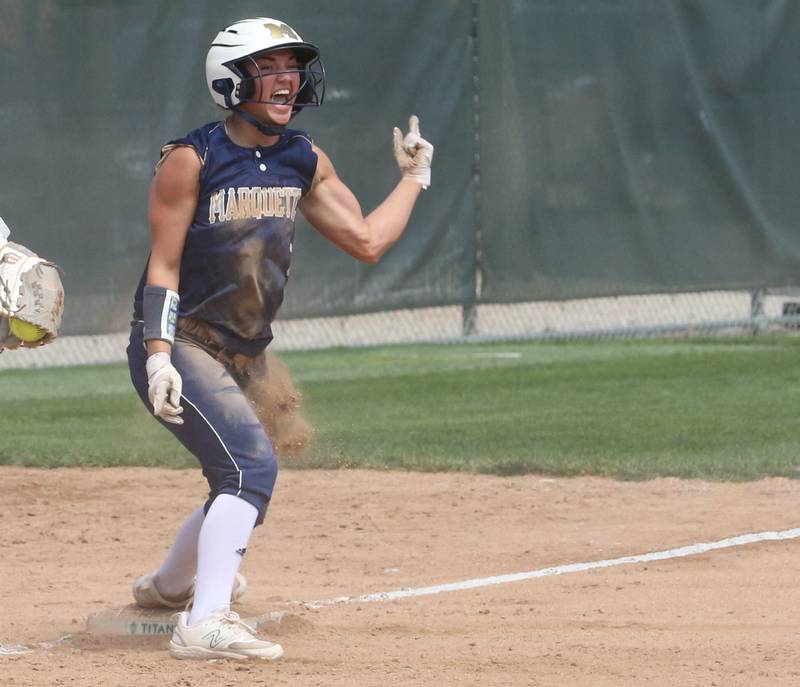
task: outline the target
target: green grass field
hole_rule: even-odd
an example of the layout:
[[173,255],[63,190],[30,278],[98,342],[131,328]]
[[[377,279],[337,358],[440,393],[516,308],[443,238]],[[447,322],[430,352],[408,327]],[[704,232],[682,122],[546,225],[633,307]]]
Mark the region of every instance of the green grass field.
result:
[[[317,431],[314,442],[301,459],[284,462],[285,467],[310,468],[355,467],[433,471],[461,470],[501,474],[542,473],[554,475],[598,474],[625,479],[645,479],[663,475],[724,480],[747,480],[769,475],[800,476],[798,428],[800,340],[792,337],[755,337],[732,339],[515,343],[491,345],[420,345],[282,353],[305,397],[307,414]],[[195,461],[148,414],[132,390],[125,365],[0,371],[2,438],[0,442],[0,463],[43,467],[137,465],[191,467]]]

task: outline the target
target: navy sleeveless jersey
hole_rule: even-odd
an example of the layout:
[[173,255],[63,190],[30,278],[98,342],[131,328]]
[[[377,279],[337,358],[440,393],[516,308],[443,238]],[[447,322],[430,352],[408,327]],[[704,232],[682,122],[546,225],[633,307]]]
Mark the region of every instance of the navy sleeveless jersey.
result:
[[[162,148],[162,155],[177,146],[192,146],[201,158],[200,187],[196,214],[187,235],[181,261],[179,292],[180,297],[179,316],[197,319],[214,326],[229,349],[250,356],[261,352],[272,339],[271,324],[282,302],[289,271],[294,233],[294,221],[300,199],[310,188],[316,171],[317,159],[310,140],[304,132],[286,129],[276,144],[268,147],[246,148],[234,144],[228,137],[222,122],[214,122],[194,130],[183,138],[171,141]],[[135,295],[134,318],[142,320],[142,294],[147,272],[146,266]]]

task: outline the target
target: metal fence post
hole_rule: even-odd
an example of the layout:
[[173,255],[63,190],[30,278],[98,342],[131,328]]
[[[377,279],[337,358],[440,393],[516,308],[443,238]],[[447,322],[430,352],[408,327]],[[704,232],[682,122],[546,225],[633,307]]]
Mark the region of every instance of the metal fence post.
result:
[[766,290],[762,288],[751,290],[750,318],[752,321],[751,330],[751,334],[755,336],[759,334],[761,329],[760,320],[764,315],[764,301],[766,294]]
[[462,305],[462,336],[466,338],[478,333],[478,316],[477,305],[480,298],[481,282],[481,180],[480,157],[480,61],[479,27],[480,0],[472,0],[471,7],[472,12],[470,38],[472,53],[471,65],[472,69],[473,149],[473,166],[472,185],[474,196],[474,235],[475,245],[472,288],[467,301]]

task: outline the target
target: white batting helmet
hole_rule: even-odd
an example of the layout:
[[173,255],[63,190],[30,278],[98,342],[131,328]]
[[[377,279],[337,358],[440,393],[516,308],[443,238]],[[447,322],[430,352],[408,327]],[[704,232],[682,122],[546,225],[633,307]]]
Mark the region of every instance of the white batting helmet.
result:
[[252,83],[261,75],[253,76],[242,68],[244,62],[249,61],[258,68],[253,57],[269,51],[288,49],[295,51],[300,62],[301,86],[294,100],[293,115],[302,107],[321,105],[324,95],[324,69],[321,62],[318,48],[314,45],[304,41],[292,28],[282,21],[265,17],[240,20],[219,32],[213,41],[206,59],[206,76],[208,88],[215,102],[222,108],[233,109],[241,103],[252,101],[255,90]]

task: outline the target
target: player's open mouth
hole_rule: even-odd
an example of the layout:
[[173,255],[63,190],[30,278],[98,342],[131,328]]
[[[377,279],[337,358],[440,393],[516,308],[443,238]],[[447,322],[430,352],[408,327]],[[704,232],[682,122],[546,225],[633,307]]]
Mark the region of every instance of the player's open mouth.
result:
[[273,92],[271,99],[278,102],[274,104],[285,105],[289,105],[290,89],[279,89]]

